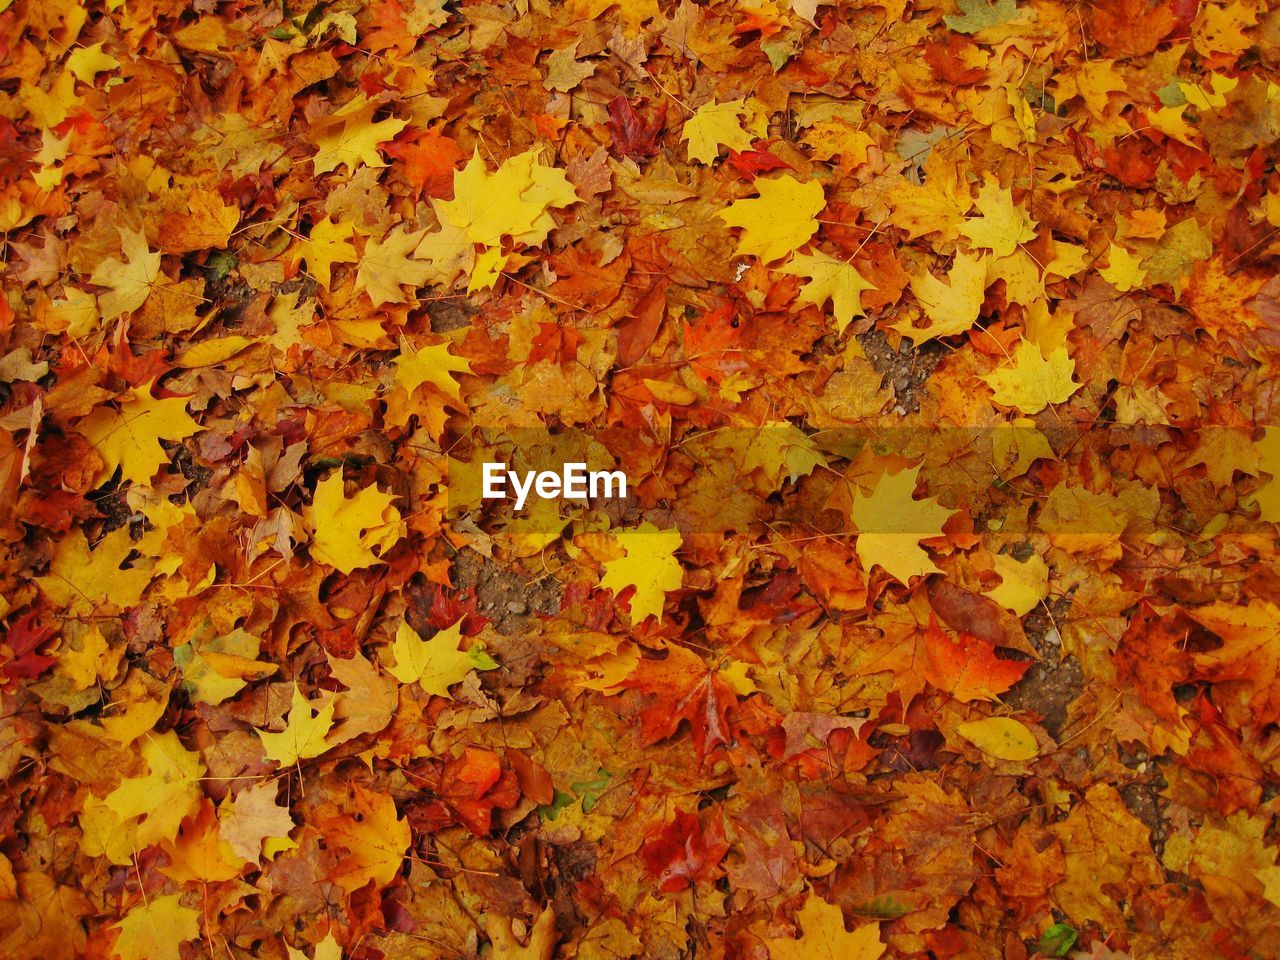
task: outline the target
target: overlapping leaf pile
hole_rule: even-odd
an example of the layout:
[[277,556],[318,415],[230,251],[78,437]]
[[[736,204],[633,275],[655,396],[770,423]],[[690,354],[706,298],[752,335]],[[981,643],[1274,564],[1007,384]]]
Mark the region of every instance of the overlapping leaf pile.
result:
[[[461,2],[0,0],[0,204],[5,280],[0,309],[2,556],[0,955],[18,958],[627,958],[1277,957],[1280,953],[1280,733],[1280,396],[1274,387],[1280,338],[1280,13],[1264,0],[998,0]],[[523,515],[464,493],[463,475],[485,460],[626,470],[627,500],[532,504]]]

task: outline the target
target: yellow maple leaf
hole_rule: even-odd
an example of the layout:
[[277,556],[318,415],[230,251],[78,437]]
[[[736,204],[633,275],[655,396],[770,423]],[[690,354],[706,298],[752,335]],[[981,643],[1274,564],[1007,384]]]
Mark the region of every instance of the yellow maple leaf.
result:
[[413,839],[408,822],[398,818],[394,800],[388,793],[375,791],[352,783],[345,810],[317,817],[327,845],[347,852],[334,867],[328,878],[349,893],[362,888],[372,880],[377,887],[385,886],[394,880],[403,862],[404,853]]
[[988,597],[1021,617],[1031,611],[1048,593],[1049,568],[1040,556],[1034,554],[1025,562],[1020,562],[1011,556],[1000,553],[992,558],[994,571],[1002,577],[1002,583],[985,593]]
[[1122,293],[1139,288],[1145,284],[1146,272],[1141,266],[1141,258],[1133,255],[1125,248],[1114,243],[1109,246],[1107,267],[1099,269],[1099,275]]
[[327,216],[313,224],[308,236],[298,242],[295,248],[294,263],[305,260],[309,272],[322,287],[329,289],[332,281],[331,268],[334,263],[355,263],[358,258],[355,248],[351,241],[354,234],[354,223],[340,220],[336,222]]
[[413,254],[414,258],[427,264],[431,271],[427,276],[426,282],[431,285],[450,286],[460,277],[471,272],[475,261],[475,245],[464,226],[459,226],[452,222],[441,208],[445,201],[433,200],[440,225],[439,229],[423,236]]
[[784,476],[791,482],[808,475],[815,469],[826,464],[826,460],[811,437],[789,421],[774,421],[763,424],[747,438],[735,430],[725,434],[732,445],[745,447],[739,466],[743,474],[749,474],[755,470],[761,470],[769,488],[777,490]]
[[503,236],[507,235],[517,242],[536,245],[543,241],[556,224],[547,211],[553,207],[565,207],[578,202],[579,197],[561,169],[539,163],[540,149],[533,148],[503,162],[494,174],[489,173],[477,150],[463,169],[454,174],[454,199],[433,204],[443,223],[448,222],[465,233],[471,242],[491,247],[500,245]]
[[174,731],[148,734],[140,749],[148,771],[146,775],[124,778],[117,787],[100,800],[92,796],[86,801],[79,819],[83,835],[82,847],[89,856],[105,856],[115,864],[127,863],[143,848],[175,837],[184,818],[194,811],[202,795],[199,780],[205,769],[198,753],[186,750]]
[[1024,209],[1013,202],[1011,190],[1001,188],[996,180],[987,180],[979,190],[975,204],[980,216],[966,220],[961,229],[962,234],[971,240],[975,247],[989,249],[997,258],[1011,255],[1018,245],[1035,239],[1035,223]]
[[813,159],[829,160],[835,157],[841,158],[837,168],[843,172],[850,170],[867,161],[867,149],[877,144],[870,135],[841,120],[814,123],[806,132],[803,141],[811,147]]
[[450,375],[456,373],[471,373],[470,361],[450,354],[447,343],[425,345],[415,350],[408,341],[402,339],[400,355],[395,358],[396,371],[395,376],[397,382],[411,394],[424,383],[429,383],[454,400],[461,400],[459,383]]
[[467,294],[494,288],[506,264],[508,258],[499,246],[486,249],[476,257],[467,289]]
[[199,911],[182,905],[178,893],[162,896],[153,896],[133,908],[113,927],[118,933],[112,952],[120,960],[179,960],[181,944],[199,937]]
[[953,512],[939,505],[936,498],[913,499],[920,467],[902,469],[895,474],[882,474],[869,497],[856,490],[849,513],[858,530],[856,549],[864,569],[869,573],[876,564],[905,585],[912,577],[941,572],[919,544],[920,540],[940,536],[943,525]]
[[765,941],[771,960],[879,960],[887,947],[880,939],[878,923],[861,924],[851,933],[845,930],[843,915],[840,907],[827,903],[810,888],[805,901],[796,914],[796,922],[801,931],[798,938],[773,938]]
[[957,732],[976,746],[983,753],[998,760],[1025,761],[1036,758],[1039,754],[1039,746],[1032,732],[1023,724],[1011,718],[1003,717],[991,717],[980,720],[958,724]]
[[333,724],[334,703],[332,695],[324,696],[315,701],[308,701],[295,682],[291,706],[286,718],[286,728],[277,734],[259,729],[257,732],[263,744],[265,757],[283,767],[291,765],[302,759],[314,758],[326,752],[332,746],[325,739]]
[[186,398],[155,399],[151,394],[151,383],[133,388],[117,409],[105,406],[97,408],[78,422],[74,428],[94,446],[105,464],[96,477],[98,484],[110,478],[117,466],[122,469],[122,480],[147,485],[161,465],[169,461],[169,455],[159,443],[160,439],[173,441],[185,439],[203,428],[186,413]]
[[92,85],[98,73],[110,71],[120,66],[120,62],[103,51],[104,43],[100,41],[90,46],[78,47],[71,52],[66,61],[67,70],[83,83]]
[[123,260],[114,257],[106,258],[95,267],[89,278],[92,283],[109,289],[98,297],[98,306],[104,319],[112,319],[130,313],[142,305],[150,294],[159,274],[161,256],[159,252],[151,253],[143,232],[120,229]]
[[683,125],[682,139],[688,143],[688,158],[709,165],[718,157],[718,147],[722,145],[737,151],[750,150],[752,143],[752,136],[742,128],[741,119],[747,111],[744,100],[740,98],[722,103],[709,102],[700,107]]
[[973,202],[958,165],[948,156],[939,150],[932,150],[924,163],[925,183],[919,184],[906,180],[895,185],[888,197],[891,209],[889,222],[905,231],[910,239],[915,239],[935,232],[943,242],[957,239],[966,214]]
[[408,300],[401,288],[405,284],[414,287],[424,286],[433,272],[432,267],[411,257],[425,234],[425,230],[409,231],[400,223],[381,240],[370,238],[366,243],[356,277],[356,287],[365,291],[373,305],[377,307],[385,303],[401,303]]
[[65,326],[66,337],[79,338],[86,336],[98,327],[101,321],[101,315],[97,296],[75,287],[64,284],[62,298],[53,300],[49,307],[50,314]]
[[105,614],[107,607],[125,608],[137,604],[152,578],[152,565],[144,560],[135,560],[127,570],[120,567],[135,548],[127,527],[121,527],[110,532],[91,550],[83,531],[74,529],[56,543],[47,574],[36,580],[37,586],[53,604],[72,616],[93,613]]
[[332,929],[315,946],[313,956],[309,959],[303,951],[286,944],[288,960],[342,960],[342,951],[334,936]]
[[683,569],[674,555],[683,542],[678,530],[662,530],[646,520],[636,529],[617,532],[616,539],[626,552],[626,556],[604,563],[605,573],[600,582],[600,588],[612,589],[616,596],[629,587],[636,587],[630,602],[632,622],[638,624],[651,616],[661,619],[666,592],[680,588],[683,582]]
[[349,500],[345,495],[342,468],[318,483],[312,504],[304,508],[304,519],[312,529],[311,556],[316,560],[327,563],[347,575],[357,568],[372,566],[384,561],[372,550],[376,547],[383,553],[392,546],[404,535],[406,527],[392,503],[396,496],[382,493],[374,486],[365,487]]
[[112,691],[112,700],[108,707],[109,715],[104,715],[101,720],[103,736],[121,743],[130,743],[152,730],[169,705],[170,691],[168,684],[137,667],[128,668],[124,681]]
[[249,680],[263,678],[276,672],[279,668],[277,664],[257,660],[261,646],[261,639],[238,627],[229,633],[206,641],[187,643],[174,649],[174,659],[182,674],[183,682],[192,701],[214,705],[221,703],[244,688]]
[[40,169],[33,172],[33,180],[41,190],[50,190],[62,182],[67,170],[60,164],[66,159],[70,149],[72,137],[70,132],[60,138],[50,130],[44,130],[42,134],[42,148],[32,157],[32,161],[40,165]]
[[1185,103],[1175,107],[1163,107],[1158,110],[1148,111],[1147,117],[1150,126],[1183,143],[1194,148],[1200,148],[1202,139],[1197,130],[1188,123],[1184,115],[1189,105]]
[[928,272],[910,278],[910,288],[930,321],[928,328],[916,328],[905,320],[893,326],[899,333],[919,341],[958,334],[969,330],[977,319],[985,294],[987,278],[987,256],[957,252],[945,283]]
[[282,353],[287,353],[293,345],[303,342],[301,328],[310,324],[315,318],[315,301],[304,299],[301,290],[275,297],[267,311],[267,317],[273,324],[275,332],[266,340],[271,346]]
[[1269,426],[1264,428],[1263,439],[1257,443],[1259,469],[1264,473],[1269,474],[1272,478],[1255,494],[1260,510],[1260,519],[1269,522],[1280,522],[1280,427]]
[[809,278],[809,282],[802,287],[799,294],[799,301],[821,307],[830,300],[838,334],[854,319],[865,315],[861,303],[861,293],[876,286],[864,278],[853,265],[820,251],[814,254],[796,254],[780,269],[786,274]]
[[55,672],[67,678],[73,690],[79,691],[88,689],[101,679],[112,680],[117,676],[126,647],[122,644],[115,647],[110,646],[96,622],[68,621],[64,628],[63,641],[59,648]]
[[743,228],[738,244],[738,253],[754,255],[763,263],[772,262],[796,250],[814,235],[820,227],[816,218],[826,205],[822,184],[814,178],[803,182],[785,174],[776,178],[755,180],[758,197],[738,200],[716,214],[730,226]]
[[1203,465],[1209,478],[1220,491],[1231,486],[1236,472],[1257,477],[1262,468],[1259,445],[1252,442],[1247,431],[1224,426],[1212,426],[1201,431],[1195,448],[1185,460],[1185,466]]
[[1024,340],[1016,347],[1012,366],[999,368],[982,378],[991,388],[996,402],[1013,407],[1027,414],[1037,413],[1050,404],[1064,402],[1082,386],[1072,380],[1076,362],[1070,358],[1065,347],[1059,347],[1052,351],[1046,360],[1037,344]]
[[392,140],[409,122],[391,117],[376,122],[372,119],[380,105],[360,95],[315,126],[315,142],[319,149],[313,160],[314,172],[318,176],[344,165],[352,173],[358,166],[383,167],[387,165],[378,152],[378,145]]
[[1250,0],[1235,0],[1235,2],[1219,4],[1202,4],[1193,24],[1192,43],[1197,52],[1206,57],[1216,53],[1239,55],[1257,42],[1255,38],[1249,36],[1245,33],[1258,22],[1258,5]]
[[450,698],[449,687],[464,680],[471,671],[477,669],[494,669],[499,665],[485,654],[480,646],[474,646],[466,652],[457,649],[461,640],[460,623],[438,631],[429,641],[423,641],[409,624],[401,621],[391,648],[395,661],[388,672],[402,683],[419,683],[424,691],[435,696]]

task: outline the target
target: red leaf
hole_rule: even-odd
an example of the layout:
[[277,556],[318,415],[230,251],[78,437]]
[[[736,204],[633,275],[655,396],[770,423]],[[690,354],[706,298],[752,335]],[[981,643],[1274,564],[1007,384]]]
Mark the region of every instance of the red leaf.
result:
[[666,108],[664,103],[648,121],[634,111],[630,103],[624,96],[619,95],[608,104],[608,111],[610,119],[608,124],[617,152],[632,159],[656,155],[659,151],[657,140],[666,123]]
[[659,892],[679,891],[700,880],[713,880],[720,875],[719,865],[729,848],[720,819],[716,817],[705,831],[695,813],[678,811],[674,820],[647,838],[640,849],[640,856],[650,874],[657,878]]
[[655,701],[640,712],[641,736],[647,746],[674,734],[683,719],[689,723],[697,752],[701,757],[709,750],[729,743],[731,739],[727,712],[736,702],[736,696],[723,680],[696,654],[683,647],[671,646],[665,659],[643,659],[621,686],[651,695]]
[[19,679],[31,679],[39,676],[53,664],[56,658],[39,653],[38,648],[49,641],[56,633],[55,628],[35,626],[35,613],[28,613],[14,621],[0,647],[0,655],[7,657],[0,665],[0,677],[6,683]]
[[754,179],[758,174],[780,169],[793,169],[790,164],[779,158],[770,152],[762,150],[750,150],[740,152],[730,149],[727,161],[737,172],[749,179]]
[[971,635],[962,633],[954,642],[931,617],[930,625],[925,634],[925,644],[929,662],[924,671],[925,678],[936,687],[950,693],[961,701],[992,700],[1019,680],[1030,666],[1030,661],[1005,660],[996,657],[994,645]]

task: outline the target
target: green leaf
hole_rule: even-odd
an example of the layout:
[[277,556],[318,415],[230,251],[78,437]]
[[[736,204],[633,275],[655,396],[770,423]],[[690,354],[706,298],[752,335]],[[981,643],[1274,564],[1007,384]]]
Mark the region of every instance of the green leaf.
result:
[[1055,923],[1042,934],[1038,946],[1039,952],[1052,957],[1064,957],[1075,943],[1078,937],[1078,933],[1072,926],[1062,923]]
[[949,15],[944,17],[945,24],[953,31],[973,35],[983,29],[1004,24],[1014,19],[1018,13],[1015,0],[998,0],[993,4],[983,0],[957,0],[962,15],[957,16]]
[[911,908],[906,905],[892,895],[882,895],[854,906],[851,911],[859,916],[890,920],[896,919],[910,912]]

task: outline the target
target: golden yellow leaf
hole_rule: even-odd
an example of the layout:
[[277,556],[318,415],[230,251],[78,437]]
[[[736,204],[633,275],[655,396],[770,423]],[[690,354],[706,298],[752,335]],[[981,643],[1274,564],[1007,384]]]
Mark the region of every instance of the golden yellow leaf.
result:
[[157,399],[151,395],[151,383],[132,389],[117,409],[105,406],[96,409],[77,423],[74,429],[88,439],[102,457],[104,465],[96,477],[99,483],[109,478],[117,467],[121,468],[123,480],[142,485],[148,484],[161,465],[169,461],[169,455],[160,444],[160,440],[181,440],[203,429],[186,411],[186,398],[180,397]]
[[390,795],[352,784],[343,811],[320,817],[319,825],[324,832],[326,846],[346,851],[330,874],[330,879],[348,893],[360,889],[372,880],[377,888],[389,884],[397,875],[412,837],[408,822],[397,818],[395,803]]
[[821,307],[830,300],[838,334],[842,333],[847,325],[856,317],[864,316],[860,295],[864,290],[876,289],[874,284],[866,280],[851,263],[836,259],[820,251],[814,254],[796,254],[781,268],[782,272],[793,276],[808,277],[809,281],[800,289],[799,301]]
[[375,122],[373,118],[380,104],[370,102],[361,94],[316,125],[314,137],[318,150],[313,159],[314,172],[318,176],[344,166],[352,173],[359,166],[380,167],[387,166],[378,151],[378,146],[392,139],[407,125],[409,121],[391,117]]
[[819,230],[817,215],[824,209],[826,202],[821,182],[811,179],[803,182],[785,174],[771,179],[759,178],[754,181],[758,197],[738,200],[716,214],[730,226],[742,228],[737,250],[739,254],[756,256],[764,263],[772,262],[799,248]]
[[197,368],[216,365],[234,356],[254,344],[260,342],[260,338],[253,338],[240,335],[231,335],[204,341],[185,349],[175,359],[175,365],[184,368]]
[[1270,522],[1280,523],[1280,427],[1268,426],[1264,428],[1263,439],[1256,444],[1258,452],[1259,468],[1263,473],[1270,475],[1270,480],[1255,494],[1260,510],[1260,519]]
[[104,42],[98,42],[89,46],[81,46],[74,49],[67,58],[66,65],[68,71],[83,83],[92,84],[97,74],[113,70],[120,65],[119,61],[103,51]]
[[579,199],[563,170],[543,165],[539,160],[540,148],[534,148],[503,162],[495,173],[490,175],[477,150],[462,171],[455,172],[453,201],[436,201],[435,207],[443,225],[446,221],[464,232],[471,242],[493,247],[499,245],[504,234],[523,244],[540,244],[555,225],[548,209],[571,206]]
[[494,669],[499,665],[485,654],[480,646],[474,646],[464,653],[457,648],[461,640],[460,623],[438,631],[430,640],[424,642],[409,625],[402,620],[391,648],[395,661],[389,668],[389,673],[402,683],[418,683],[426,693],[449,698],[449,687],[462,681],[474,669]]
[[470,361],[455,356],[450,352],[448,343],[430,344],[416,349],[406,340],[402,340],[400,354],[394,360],[396,367],[395,378],[411,394],[424,383],[430,383],[445,395],[455,400],[461,400],[459,384],[452,375],[456,373],[471,373]]
[[948,242],[957,239],[966,214],[973,204],[967,183],[962,178],[958,165],[940,151],[932,151],[924,163],[925,181],[922,185],[903,180],[893,188],[889,198],[891,203],[890,223],[902,229],[913,239],[936,233],[941,241]]
[[112,927],[118,932],[112,954],[120,960],[179,960],[181,944],[200,936],[199,911],[181,904],[178,893],[161,896],[155,896],[131,909],[120,922]]
[[405,285],[416,287],[425,285],[432,272],[431,266],[413,258],[414,251],[425,234],[423,230],[409,231],[401,224],[392,229],[383,240],[370,238],[366,243],[356,276],[356,288],[364,290],[375,307],[388,303],[403,303],[408,299],[401,288]]
[[296,243],[294,263],[304,259],[308,270],[320,286],[330,289],[332,281],[331,271],[333,263],[355,263],[358,258],[355,248],[351,241],[354,234],[354,224],[344,220],[335,221],[326,216],[313,224],[308,236]]
[[315,946],[313,954],[309,959],[302,950],[286,945],[289,960],[342,960],[342,951],[331,929]]
[[245,687],[249,679],[260,679],[276,672],[279,668],[277,664],[257,660],[261,649],[261,639],[238,627],[229,633],[201,643],[189,642],[174,649],[174,660],[182,672],[183,682],[192,701],[214,705],[221,703]]
[[914,499],[920,466],[901,470],[895,474],[882,473],[869,497],[856,490],[849,513],[858,531],[856,550],[864,568],[869,573],[876,564],[905,585],[912,577],[941,572],[919,544],[920,540],[940,536],[943,524],[953,512],[940,506],[935,498]]
[[1018,721],[1004,717],[993,717],[960,724],[957,729],[960,734],[989,756],[1002,760],[1015,761],[1028,761],[1040,755],[1037,741],[1029,729]]
[[982,378],[991,388],[996,402],[1013,407],[1027,414],[1035,414],[1051,404],[1064,402],[1080,389],[1081,384],[1072,381],[1076,363],[1069,356],[1065,347],[1057,347],[1046,360],[1037,344],[1024,340],[1016,347],[1012,366],[999,368]]
[[795,915],[801,933],[797,939],[767,939],[766,944],[771,960],[878,960],[884,953],[886,946],[880,939],[879,924],[874,922],[858,925],[852,933],[846,931],[841,908],[828,903],[809,888],[805,902]]
[[1141,258],[1135,256],[1122,246],[1112,243],[1109,248],[1107,259],[1107,266],[1099,269],[1099,274],[1119,291],[1124,292],[1140,288],[1146,280],[1146,272],[1141,266]]
[[145,776],[125,777],[116,788],[100,800],[92,796],[86,800],[80,818],[83,850],[91,856],[105,856],[113,863],[126,864],[146,846],[175,838],[182,820],[195,810],[202,796],[199,781],[205,770],[198,753],[186,750],[174,731],[161,734],[150,733],[142,743],[141,754],[148,771]]
[[604,563],[605,574],[600,581],[600,588],[613,590],[615,597],[629,587],[636,587],[630,602],[632,622],[638,624],[650,616],[661,619],[666,592],[680,588],[683,581],[683,569],[674,555],[683,542],[678,530],[662,530],[646,520],[638,528],[616,532],[615,538],[626,552],[626,556]]
[[1038,555],[1033,555],[1024,562],[1020,562],[1005,553],[992,557],[994,570],[1001,576],[1003,582],[986,593],[990,598],[1021,617],[1033,609],[1047,596],[1049,569],[1044,560]]
[[279,733],[257,730],[263,745],[265,757],[283,767],[293,765],[299,760],[317,757],[329,750],[333,744],[327,742],[326,737],[333,724],[334,705],[332,693],[312,701],[308,701],[295,682],[291,707],[286,718],[286,728]]
[[791,482],[808,475],[819,466],[825,465],[826,459],[818,449],[813,439],[789,421],[774,421],[762,424],[744,444],[740,435],[731,433],[729,442],[735,447],[745,447],[738,467],[744,475],[759,469],[770,489],[778,489],[784,477]]
[[952,336],[969,330],[977,319],[984,299],[987,280],[987,256],[957,252],[945,283],[928,272],[911,277],[910,288],[930,321],[928,328],[916,328],[906,320],[894,325],[894,329],[918,342],[938,337]]
[[121,229],[120,234],[124,260],[111,257],[100,262],[89,277],[91,282],[109,289],[97,299],[103,318],[112,319],[130,313],[142,305],[149,295],[159,275],[161,253],[150,253],[144,234],[139,231]]
[[135,548],[126,526],[109,532],[91,551],[87,539],[81,530],[72,530],[56,544],[48,571],[36,581],[38,587],[53,604],[72,616],[98,611],[105,607],[122,608],[136,604],[152,579],[152,565],[144,560],[133,560],[127,569],[120,568]]
[[304,509],[304,518],[313,532],[311,547],[312,557],[345,573],[384,562],[374,551],[386,552],[404,535],[406,527],[393,503],[395,495],[381,493],[375,486],[365,487],[349,500],[345,495],[342,468],[318,483],[312,504]]
[[1012,254],[1018,245],[1035,239],[1035,223],[1024,209],[1013,202],[1011,190],[1001,188],[997,180],[989,179],[980,188],[975,204],[980,216],[966,220],[961,230],[962,234],[971,240],[975,247],[989,249],[997,259]]
[[[109,645],[96,622],[81,626],[74,627],[68,623],[63,636],[63,645],[59,647],[55,672],[67,677],[73,690],[86,690],[101,679],[112,680],[118,673],[120,663],[125,651],[124,645],[113,647]],[[69,645],[74,634],[75,646]]]
[[717,159],[719,145],[738,151],[750,150],[752,143],[752,136],[742,128],[741,119],[746,113],[745,100],[739,99],[717,103],[710,101],[699,108],[683,125],[682,138],[688,145],[688,155],[690,159],[709,165]]

